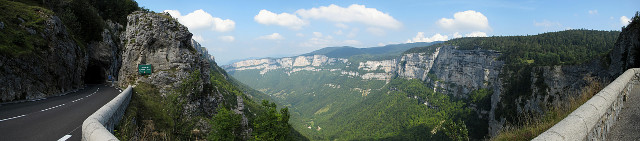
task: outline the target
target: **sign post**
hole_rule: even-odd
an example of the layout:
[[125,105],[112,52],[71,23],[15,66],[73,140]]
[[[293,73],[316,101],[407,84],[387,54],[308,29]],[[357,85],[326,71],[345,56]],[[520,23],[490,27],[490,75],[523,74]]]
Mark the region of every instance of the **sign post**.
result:
[[138,71],[140,75],[149,75],[153,72],[153,68],[152,65],[148,64],[139,64],[138,67]]

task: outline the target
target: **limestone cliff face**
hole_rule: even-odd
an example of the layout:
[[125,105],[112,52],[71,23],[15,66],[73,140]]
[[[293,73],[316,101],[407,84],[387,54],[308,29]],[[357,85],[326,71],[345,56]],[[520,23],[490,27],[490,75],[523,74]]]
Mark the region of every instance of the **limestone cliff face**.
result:
[[106,26],[104,30],[101,34],[103,40],[90,43],[87,47],[88,47],[88,59],[87,74],[90,74],[85,77],[85,82],[90,83],[101,83],[108,79],[110,75],[113,80],[117,80],[117,78],[121,63],[121,48],[124,46],[120,39],[121,35],[125,28],[120,24],[109,21],[106,21]]
[[[466,94],[470,93],[471,91],[483,88],[488,88],[493,89],[499,93],[501,82],[498,77],[505,62],[497,60],[501,53],[495,51],[478,49],[474,50],[458,50],[453,46],[445,46],[440,49],[431,71],[437,78],[437,80],[431,80],[435,82],[436,88],[440,87],[444,88],[441,92],[452,94],[459,97],[466,97]],[[438,83],[438,81],[447,82],[449,83]]]
[[[208,80],[208,72],[209,66],[208,62],[201,59],[199,53],[193,46],[191,42],[191,34],[186,27],[180,24],[168,15],[157,13],[135,12],[128,16],[128,23],[123,41],[125,42],[122,55],[122,66],[120,70],[119,79],[120,86],[124,86],[130,84],[134,84],[136,80],[158,86],[161,93],[166,93],[179,84],[181,80],[185,78],[192,72],[197,70],[201,72],[203,80]],[[153,73],[148,77],[144,77],[138,74],[138,64],[149,64],[153,66]]]
[[617,76],[621,74],[629,68],[640,67],[640,20],[638,20],[638,13],[636,13],[636,17],[625,27],[619,35],[617,42],[615,44],[614,49],[610,52],[609,56],[611,60],[610,68],[609,72],[613,75]]
[[[46,45],[37,49],[32,55],[13,56],[7,55],[0,55],[0,85],[0,102],[29,99],[41,98],[68,92],[80,88],[84,84],[83,79],[88,57],[85,49],[77,45],[59,18],[51,15],[39,14],[45,20],[43,23],[43,30],[35,30],[22,26],[23,30],[27,30],[32,35],[39,35],[45,40]],[[17,20],[21,19],[22,24],[33,21],[26,21],[16,16]]]
[[410,78],[416,78],[421,80],[424,81],[427,79],[429,71],[430,71],[435,61],[438,56],[440,48],[436,48],[435,52],[431,54],[421,53],[411,53],[405,54],[401,57],[400,62],[400,64],[398,64],[398,70],[397,72],[398,76]]
[[[119,74],[119,86],[134,85],[140,82],[148,83],[157,87],[162,95],[166,95],[179,85],[192,73],[198,71],[200,72],[200,86],[192,93],[204,92],[209,83],[209,75],[210,65],[208,60],[203,58],[201,54],[192,45],[191,34],[186,27],[182,25],[165,13],[156,13],[134,12],[128,16],[128,23],[123,39],[125,43],[122,55],[122,64]],[[200,97],[194,97],[189,99],[184,107],[187,115],[203,113],[206,116],[214,115],[218,104],[222,101],[222,94],[214,92],[205,92],[210,94]],[[140,64],[149,64],[153,66],[153,73],[148,76],[139,75],[137,65]]]

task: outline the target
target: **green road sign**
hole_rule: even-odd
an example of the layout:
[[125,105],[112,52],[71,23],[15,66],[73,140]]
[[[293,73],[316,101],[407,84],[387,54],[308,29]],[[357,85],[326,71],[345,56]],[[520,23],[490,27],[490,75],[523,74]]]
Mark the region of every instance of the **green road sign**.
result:
[[138,67],[138,71],[140,75],[149,75],[153,72],[153,68],[152,65],[148,64],[139,64]]

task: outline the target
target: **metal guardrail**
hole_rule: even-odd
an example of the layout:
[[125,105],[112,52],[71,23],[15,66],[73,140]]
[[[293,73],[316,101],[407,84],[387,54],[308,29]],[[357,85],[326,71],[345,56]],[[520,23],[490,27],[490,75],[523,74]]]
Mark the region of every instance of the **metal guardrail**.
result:
[[82,127],[82,141],[115,141],[119,140],[112,134],[113,129],[122,117],[131,99],[132,90],[132,86],[129,85],[127,89],[126,89],[112,100],[106,104],[90,116],[83,122]]
[[574,141],[577,140],[606,140],[606,135],[616,121],[619,113],[630,90],[632,89],[633,85],[629,85],[629,82],[637,79],[640,68],[633,68],[626,71],[593,97],[570,114],[564,119],[537,137],[532,140],[537,141],[545,141],[568,140]]

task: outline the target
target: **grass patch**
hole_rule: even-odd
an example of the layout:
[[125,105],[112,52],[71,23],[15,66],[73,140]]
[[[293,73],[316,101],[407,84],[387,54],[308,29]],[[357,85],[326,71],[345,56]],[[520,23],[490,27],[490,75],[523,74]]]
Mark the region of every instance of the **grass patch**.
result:
[[562,120],[569,115],[569,114],[582,105],[601,90],[601,89],[605,87],[601,81],[595,80],[592,76],[584,79],[590,84],[578,92],[578,96],[570,98],[568,103],[566,103],[557,107],[551,107],[544,115],[535,117],[526,117],[522,120],[524,124],[518,126],[508,125],[496,136],[490,139],[496,141],[511,141],[530,140],[536,137],[550,128]]
[[0,29],[0,54],[15,56],[29,55],[34,53],[37,48],[44,48],[47,44],[46,40],[39,35],[43,32],[46,19],[49,15],[53,15],[53,12],[47,9],[41,7],[28,5],[18,2],[0,0],[0,3],[4,3],[0,7],[0,22],[4,23],[4,28]]

